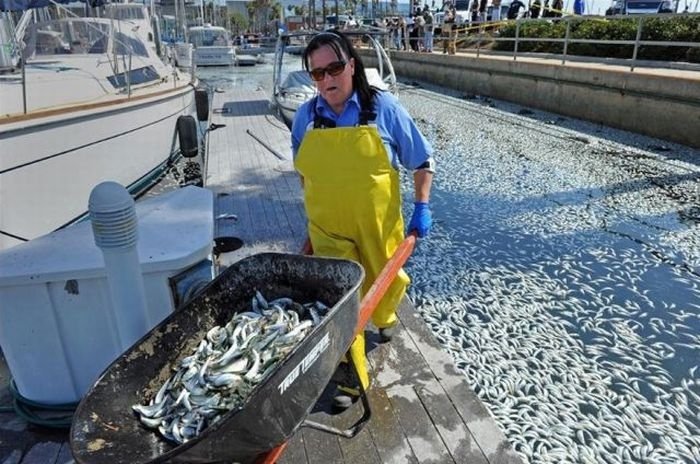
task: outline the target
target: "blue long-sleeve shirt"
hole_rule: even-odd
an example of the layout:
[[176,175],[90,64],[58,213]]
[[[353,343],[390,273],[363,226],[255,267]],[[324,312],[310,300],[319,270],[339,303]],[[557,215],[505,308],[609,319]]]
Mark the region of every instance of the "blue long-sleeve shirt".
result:
[[[410,170],[416,169],[432,158],[433,148],[420,132],[415,123],[394,95],[380,90],[374,100],[374,111],[377,115],[375,122],[380,136],[383,141],[392,165],[397,171],[400,165]],[[292,150],[295,158],[307,129],[313,128],[313,122],[315,114],[313,105],[315,101],[317,114],[336,122],[336,127],[350,127],[358,124],[360,109],[360,104],[357,92],[353,92],[340,115],[336,115],[324,99],[320,96],[306,102],[297,110],[292,127]]]

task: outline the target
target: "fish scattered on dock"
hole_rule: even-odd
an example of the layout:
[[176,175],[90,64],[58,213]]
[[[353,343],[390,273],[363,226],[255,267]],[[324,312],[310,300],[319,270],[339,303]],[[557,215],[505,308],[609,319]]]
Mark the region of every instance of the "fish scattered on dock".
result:
[[[529,117],[513,116],[520,108],[500,101],[496,109],[419,89],[402,89],[401,99],[433,145],[440,166],[430,194],[437,221],[406,267],[413,280],[407,294],[525,463],[700,463],[700,223],[693,211],[700,200],[698,150],[674,145],[671,157],[644,149],[650,142],[626,142],[629,134],[615,133],[572,119],[551,125],[541,123],[557,117],[538,111]],[[413,194],[411,177],[402,178],[405,195]],[[583,136],[592,143],[580,143]]]

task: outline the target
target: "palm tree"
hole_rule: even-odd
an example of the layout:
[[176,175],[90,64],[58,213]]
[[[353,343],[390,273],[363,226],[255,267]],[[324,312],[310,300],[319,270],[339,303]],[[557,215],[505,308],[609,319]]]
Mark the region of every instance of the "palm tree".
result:
[[256,32],[260,32],[267,23],[272,5],[272,0],[253,0],[247,4],[249,16],[252,18],[253,28]]
[[346,11],[350,10],[350,14],[355,15],[355,11],[357,2],[357,0],[345,0],[345,7]]

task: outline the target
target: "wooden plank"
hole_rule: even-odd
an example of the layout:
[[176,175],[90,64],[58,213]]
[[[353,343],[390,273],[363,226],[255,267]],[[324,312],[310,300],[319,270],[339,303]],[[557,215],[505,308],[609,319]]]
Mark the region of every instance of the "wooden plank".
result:
[[[221,224],[218,231],[241,238],[246,246],[258,251],[297,251],[306,235],[306,224],[300,186],[297,175],[288,159],[284,164],[265,146],[268,146],[283,157],[291,159],[290,136],[286,126],[269,122],[277,120],[269,112],[269,107],[264,93],[246,92],[236,88],[215,94],[214,107],[223,107],[231,109],[228,113],[216,114],[214,122],[227,125],[213,133],[210,142],[210,171],[207,175],[208,187],[229,193],[226,205],[227,212],[238,215],[238,222]],[[248,249],[241,252],[242,257],[254,251]],[[259,142],[246,131],[250,131],[264,143]]]
[[412,385],[398,382],[386,389],[386,390],[397,417],[415,455],[419,462],[442,463],[455,463],[434,427],[431,419],[424,408]]
[[[414,309],[409,309],[402,304],[403,308],[399,316],[407,334],[415,344],[431,370],[435,378],[439,380],[441,386],[479,447],[489,462],[494,463],[520,464],[523,460],[516,453],[490,413],[466,383],[464,375],[458,371],[447,353],[442,350],[427,326]],[[406,356],[407,352],[403,352],[400,356]]]
[[[401,378],[413,379],[413,391],[426,413],[445,447],[445,452],[450,454],[456,462],[468,462],[476,464],[488,464],[486,457],[479,447],[475,439],[440,384],[431,368],[422,354],[421,348],[415,344],[409,332],[402,323],[392,343],[396,358],[400,360]],[[405,300],[400,309],[401,320],[410,319],[416,310]]]
[[68,442],[63,442],[55,464],[74,464],[74,460],[71,453],[70,446]]
[[415,388],[416,392],[421,402],[428,413],[435,427],[449,451],[455,462],[467,462],[475,464],[489,464],[486,457],[450,401],[441,385],[436,379]]
[[373,413],[372,418],[369,424],[369,429],[382,463],[392,464],[415,463],[419,462],[411,447],[397,418],[385,389],[381,387],[376,378],[387,358],[394,355],[389,343],[380,343],[378,331],[374,328],[367,328],[365,332],[366,348],[368,355],[368,361],[370,365],[370,377],[373,381],[368,394]]
[[25,456],[21,462],[21,464],[42,464],[55,463],[59,455],[61,448],[61,443],[51,442],[42,442],[34,445]]
[[[338,439],[341,450],[343,454],[344,462],[348,464],[382,464],[381,460],[369,429],[367,423],[362,430],[354,437],[350,439],[342,437]],[[345,411],[334,415],[332,422],[339,429],[343,430],[353,425],[361,418],[363,411],[363,406],[359,400],[352,407]]]
[[288,440],[288,444],[284,452],[276,464],[300,464],[308,462],[304,446],[303,434],[300,429]]
[[[304,447],[309,464],[336,463],[343,463],[343,457],[339,442],[339,437],[320,431],[306,427],[304,427],[299,430],[303,435]],[[324,390],[320,398],[314,406],[308,418],[315,422],[328,425],[333,425],[333,419],[330,413],[330,402],[335,389],[334,385],[328,385]]]
[[[422,403],[414,388],[433,380],[432,374],[425,364],[413,343],[406,344],[406,338],[403,327],[399,324],[396,334],[390,344],[390,354],[385,357],[381,365],[377,365],[375,376],[376,386],[385,390],[390,404],[404,434],[412,450],[419,462],[454,462],[440,436],[434,426],[431,418]],[[400,311],[407,311],[404,306]]]
[[[308,464],[344,463],[341,447],[338,442],[339,438],[328,434],[324,432],[308,428],[302,428],[304,447]],[[331,424],[330,420],[316,415],[312,419],[320,423]]]
[[394,414],[392,405],[385,390],[377,387],[372,387],[368,393],[370,402],[373,411],[373,415],[369,425],[369,430],[371,434],[381,462],[387,464],[411,464],[419,462],[410,445],[397,418]]

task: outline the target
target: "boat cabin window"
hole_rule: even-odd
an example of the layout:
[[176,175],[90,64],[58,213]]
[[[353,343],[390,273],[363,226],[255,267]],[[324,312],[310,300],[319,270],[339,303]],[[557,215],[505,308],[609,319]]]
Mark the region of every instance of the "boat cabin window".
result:
[[190,36],[189,40],[195,47],[210,46],[227,46],[229,42],[228,32],[224,29],[206,29],[191,29],[189,34]]
[[137,85],[156,81],[160,80],[160,76],[153,66],[148,66],[140,68],[134,69],[106,77],[114,88],[124,88],[130,85]]
[[115,53],[119,55],[129,55],[148,56],[147,50],[143,42],[135,38],[126,35],[118,31],[115,35]]
[[110,29],[108,24],[94,22],[82,20],[58,20],[43,23],[39,23],[28,29],[25,36],[26,47],[24,56],[39,55],[86,54],[106,54]]

